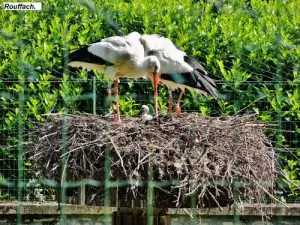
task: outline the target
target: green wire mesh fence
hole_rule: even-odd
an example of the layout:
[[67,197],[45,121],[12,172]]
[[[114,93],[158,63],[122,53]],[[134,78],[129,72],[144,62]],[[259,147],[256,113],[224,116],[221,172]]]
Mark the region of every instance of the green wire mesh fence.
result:
[[[69,180],[66,176],[68,168],[68,128],[69,122],[66,115],[84,113],[104,116],[110,122],[112,113],[107,93],[107,77],[94,71],[86,72],[66,67],[68,53],[82,45],[89,43],[104,37],[137,30],[142,33],[159,33],[169,37],[185,50],[203,63],[212,76],[216,76],[220,96],[218,100],[186,92],[181,102],[183,112],[189,113],[196,112],[203,116],[216,116],[233,117],[239,115],[251,115],[257,120],[264,121],[273,126],[267,134],[276,151],[276,156],[283,172],[277,179],[275,196],[289,203],[299,202],[299,183],[300,119],[299,34],[299,13],[296,2],[274,2],[248,1],[168,1],[164,3],[157,2],[155,7],[147,1],[135,2],[121,1],[92,3],[88,2],[59,1],[61,7],[53,0],[43,5],[43,11],[38,14],[31,12],[26,13],[1,11],[1,20],[3,27],[0,31],[0,77],[0,183],[1,187],[0,200],[6,201],[17,200],[18,208],[17,224],[22,224],[22,204],[29,201],[40,202],[59,201],[63,203],[85,204],[86,200],[85,192],[98,190],[98,201],[94,204],[104,206],[106,223],[110,224],[109,208],[121,187],[130,187],[132,180],[110,181],[111,151],[105,151],[103,180],[85,179],[79,181]],[[51,114],[63,114],[61,137],[61,180],[38,179],[28,172],[33,166],[25,154],[36,141],[36,124],[45,124],[51,120]],[[134,81],[122,79],[119,86],[121,115],[128,118],[138,117],[141,105],[148,104],[152,114],[153,94],[152,84],[145,80]],[[155,207],[155,190],[171,184],[177,184],[177,180],[158,182],[154,180],[152,164],[149,162],[147,178],[139,183],[146,189],[146,197],[147,224],[153,224]],[[168,90],[164,87],[160,87],[159,107],[162,114],[168,114]],[[61,204],[61,224],[66,223],[66,215],[67,205]],[[189,203],[191,209],[196,208],[196,197],[192,196]],[[292,185],[286,181],[285,175],[297,185]],[[177,99],[179,93],[175,92],[174,99]],[[76,200],[72,200],[72,195],[76,195]],[[235,222],[239,219],[236,212]]]
[[[45,123],[50,120],[49,115],[58,113],[62,110],[71,109],[64,112],[70,114],[77,113],[82,106],[85,113],[106,115],[108,120],[112,120],[110,105],[106,96],[106,89],[105,82],[93,78],[84,80],[73,79],[66,81],[56,80],[46,81],[32,81],[24,80],[18,81],[6,80],[2,81],[2,113],[3,124],[1,141],[2,151],[1,170],[2,200],[18,200],[20,210],[22,206],[22,202],[31,201],[41,202],[46,201],[55,201],[59,200],[62,204],[62,221],[66,220],[63,203],[85,204],[85,192],[94,190],[88,187],[94,187],[103,191],[97,192],[102,200],[98,201],[95,205],[103,205],[107,210],[112,204],[112,198],[119,192],[115,190],[124,186],[130,186],[132,181],[110,181],[110,151],[105,151],[104,180],[100,181],[91,179],[79,181],[69,180],[63,175],[59,181],[45,178],[41,180],[26,176],[26,173],[32,165],[28,159],[24,158],[24,153],[36,141],[34,133],[36,123]],[[299,121],[295,120],[287,120],[284,116],[285,110],[271,112],[272,102],[267,101],[265,96],[253,98],[253,102],[243,101],[242,94],[221,90],[220,96],[224,96],[228,105],[237,107],[230,112],[226,111],[226,116],[233,116],[237,114],[254,114],[257,106],[260,110],[261,117],[276,128],[269,136],[272,143],[276,148],[281,168],[286,168],[294,160],[298,160],[297,153],[299,146],[299,132],[297,132]],[[139,109],[142,104],[152,104],[152,87],[150,82],[144,81],[130,81],[124,80],[120,83],[121,104],[122,116],[137,117]],[[39,121],[30,114],[37,111],[37,105],[42,106],[38,97],[44,93],[33,93],[20,92],[16,95],[11,95],[7,92],[18,85],[32,88],[45,85],[47,89],[43,92],[53,95],[52,102],[48,107],[48,113],[42,116]],[[140,184],[147,188],[147,215],[153,215],[154,188],[176,184],[176,180],[165,182],[154,182],[151,164],[149,164],[147,182]],[[68,128],[68,118],[63,116],[62,133],[61,159],[63,174],[67,174],[68,166],[68,144],[67,140]],[[197,96],[199,102],[200,112],[204,112],[203,107],[207,107],[208,115],[222,115],[222,110],[220,102]],[[64,82],[71,86],[73,90],[79,87],[84,87],[80,93],[72,93],[77,96],[66,96],[62,97],[52,93],[57,93],[67,86]],[[282,195],[286,202],[297,202],[294,196],[288,197],[291,192],[288,186],[279,180],[278,189],[283,191]],[[266,82],[262,84],[247,82],[246,87],[252,86],[256,88],[260,87],[271,89],[278,83]],[[183,103],[183,110],[188,112],[197,111],[194,104]],[[161,91],[166,96],[161,96],[162,102],[167,103],[168,98],[166,90],[162,86]],[[129,86],[128,81],[135,89],[134,93],[125,89]],[[195,199],[191,198],[191,208],[195,208],[197,204]],[[71,199],[75,191],[79,192],[75,200]],[[260,93],[253,91],[247,93],[256,96]],[[289,84],[282,82],[281,87],[286,88]],[[18,103],[17,108],[13,108],[13,102]],[[147,217],[150,225],[152,217]],[[13,115],[17,118],[13,124]],[[19,213],[19,223],[21,220],[21,213]],[[225,83],[218,84],[227,87]],[[187,92],[188,97],[192,98]]]

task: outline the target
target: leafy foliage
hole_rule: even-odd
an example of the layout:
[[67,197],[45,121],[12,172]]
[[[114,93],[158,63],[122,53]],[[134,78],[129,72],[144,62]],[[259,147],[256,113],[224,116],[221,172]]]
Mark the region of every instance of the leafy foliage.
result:
[[[182,101],[184,110],[198,111],[203,115],[232,115],[251,112],[255,112],[260,120],[277,122],[279,128],[273,141],[280,148],[288,147],[296,150],[296,154],[282,153],[283,165],[291,179],[298,183],[300,179],[298,158],[300,151],[300,93],[299,89],[300,79],[299,69],[300,55],[300,19],[296,1],[285,1],[263,2],[259,0],[248,1],[244,0],[215,0],[205,1],[183,0],[152,1],[140,0],[133,1],[125,0],[106,1],[102,0],[93,2],[64,0],[50,0],[43,2],[43,11],[0,11],[1,28],[0,33],[0,111],[1,115],[0,134],[1,158],[9,160],[16,157],[8,146],[16,146],[15,138],[21,116],[25,128],[31,128],[33,120],[44,121],[42,114],[66,111],[79,111],[92,112],[93,84],[89,77],[97,76],[97,113],[107,113],[109,106],[105,98],[107,84],[104,76],[93,71],[88,73],[67,68],[66,63],[69,52],[81,46],[101,39],[106,36],[125,34],[135,30],[141,33],[158,33],[171,39],[182,49],[199,60],[218,82],[220,97],[218,101],[186,92]],[[121,110],[127,116],[136,115],[139,105],[152,102],[151,84],[136,84],[129,85],[120,85],[121,101]],[[166,101],[168,94],[165,88],[161,88],[160,105],[163,112],[167,112]],[[1,174],[6,178],[11,178],[10,174]],[[294,133],[286,133],[281,130],[289,130]],[[295,189],[294,194],[300,195]],[[20,102],[24,101],[24,107]]]

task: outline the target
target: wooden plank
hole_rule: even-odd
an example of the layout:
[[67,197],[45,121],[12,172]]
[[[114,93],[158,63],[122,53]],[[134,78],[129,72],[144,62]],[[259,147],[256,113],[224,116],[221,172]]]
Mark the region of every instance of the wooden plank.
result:
[[133,221],[133,215],[128,213],[127,213],[126,214],[125,213],[123,217],[124,219],[124,223],[121,224],[123,225],[132,225]]
[[117,198],[116,193],[116,189],[114,188],[110,188],[110,194],[111,206],[113,207],[117,207],[116,196]]
[[138,214],[134,214],[134,219],[133,217],[134,225],[146,225],[146,217],[141,215],[139,212]]
[[140,225],[141,224],[139,218],[140,216],[141,215],[136,212],[133,212],[133,221],[132,225]]
[[116,224],[114,225],[121,225],[122,223],[122,217],[123,213],[121,213],[118,209],[116,216],[117,217],[116,220]]
[[165,216],[160,216],[159,218],[158,225],[171,225],[171,219],[169,215],[163,215]]
[[142,223],[143,225],[147,225],[147,216],[141,216]]
[[116,213],[118,212],[113,212],[112,217],[112,225],[116,225]]
[[153,225],[160,225],[158,224],[159,218],[159,216],[153,216]]
[[119,225],[123,224],[123,214],[125,214],[119,211],[115,211],[117,212],[113,212],[112,219],[112,225]]

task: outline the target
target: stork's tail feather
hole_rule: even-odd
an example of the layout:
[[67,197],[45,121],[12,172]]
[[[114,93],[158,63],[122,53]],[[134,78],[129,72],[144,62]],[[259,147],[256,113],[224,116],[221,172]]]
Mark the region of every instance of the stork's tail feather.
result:
[[217,92],[217,87],[214,81],[214,80],[209,77],[208,78],[208,73],[200,63],[196,60],[190,56],[186,55],[185,57],[184,55],[184,61],[188,64],[194,69],[193,73],[195,78],[197,82],[197,87],[198,89],[206,91],[207,93],[211,95],[212,95],[216,100],[218,95]]
[[216,99],[218,98],[217,87],[215,83],[211,78],[204,74],[203,74],[202,70],[196,69],[193,72],[194,76],[195,74],[195,78],[197,81],[197,88],[201,90],[203,90],[212,96]]

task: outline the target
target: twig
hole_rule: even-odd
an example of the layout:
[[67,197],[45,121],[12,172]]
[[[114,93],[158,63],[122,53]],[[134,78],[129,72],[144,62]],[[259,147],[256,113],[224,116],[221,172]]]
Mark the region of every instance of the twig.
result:
[[108,135],[105,131],[105,134],[109,139],[115,150],[121,162],[121,165],[123,169],[125,175],[127,176],[127,174],[126,170],[124,166],[124,163],[119,151],[118,150],[115,144],[110,135]]

